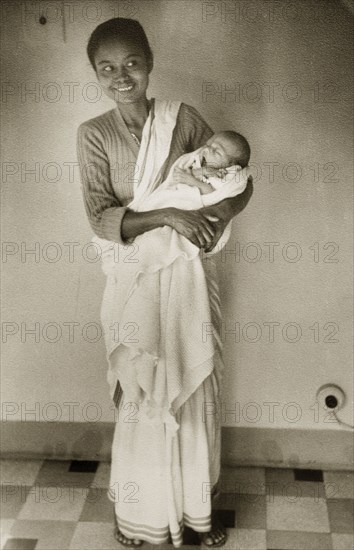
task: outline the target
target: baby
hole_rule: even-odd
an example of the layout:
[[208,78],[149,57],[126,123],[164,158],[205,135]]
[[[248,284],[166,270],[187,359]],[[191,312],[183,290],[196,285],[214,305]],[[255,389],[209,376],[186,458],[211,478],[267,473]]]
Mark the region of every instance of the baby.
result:
[[[234,197],[243,192],[247,184],[249,170],[248,165],[250,154],[250,147],[246,139],[240,134],[230,130],[214,134],[202,147],[190,153],[185,154],[178,158],[172,166],[166,179],[152,191],[142,197],[138,197],[138,201],[134,200],[127,206],[136,211],[146,211],[170,207],[186,210],[200,209],[217,203],[227,198]],[[162,235],[160,227],[137,238],[136,243],[140,243],[153,236]],[[224,232],[223,244],[225,244],[230,235],[231,227],[231,221]]]
[[[250,156],[250,147],[246,139],[235,131],[224,131],[215,134],[207,141],[205,145],[193,152],[185,154],[178,158],[172,166],[166,179],[154,189],[148,193],[140,195],[136,201],[135,197],[128,207],[135,211],[146,211],[171,207],[187,210],[200,209],[217,203],[227,198],[236,196],[245,190],[249,174],[248,164]],[[142,271],[153,272],[157,265],[160,269],[171,264],[177,257],[182,256],[186,259],[195,257],[200,252],[199,248],[168,226],[164,226],[139,235],[134,241],[139,250],[139,265]],[[101,247],[103,260],[106,260],[106,265],[112,265],[112,248],[118,244],[93,237],[93,241]],[[231,220],[225,229],[218,248],[214,249],[211,254],[215,253],[226,244],[231,232]],[[158,171],[156,178],[152,183],[157,183],[160,176]]]
[[[203,147],[200,148],[193,153],[184,155],[176,162],[173,168],[173,180],[177,187],[182,184],[197,188],[202,196],[220,190],[226,183],[235,184],[237,180],[237,173],[248,165],[250,157],[250,147],[247,141],[241,134],[231,130],[217,133],[212,136]],[[210,203],[204,199],[203,204]]]

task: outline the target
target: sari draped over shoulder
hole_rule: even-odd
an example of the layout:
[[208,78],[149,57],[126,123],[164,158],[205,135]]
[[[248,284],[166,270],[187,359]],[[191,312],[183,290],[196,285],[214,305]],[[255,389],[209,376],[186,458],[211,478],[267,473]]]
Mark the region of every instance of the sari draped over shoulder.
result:
[[[222,369],[221,344],[218,329],[220,325],[220,305],[214,258],[201,259],[198,248],[167,226],[144,234],[131,244],[135,253],[131,261],[120,261],[122,245],[94,237],[93,241],[102,249],[103,269],[107,277],[101,312],[109,367],[107,376],[111,395],[117,410],[117,419],[112,451],[112,465],[108,496],[115,504],[115,511],[119,529],[127,537],[145,540],[153,544],[162,544],[171,538],[175,547],[181,546],[184,525],[201,532],[211,531],[211,495],[217,485],[220,469],[220,426],[219,417],[220,381]],[[162,168],[168,156],[180,102],[155,101],[144,127],[137,162],[133,201],[127,206],[134,210],[144,209],[145,201],[161,183]]]
[[[134,244],[136,251],[134,262],[115,262],[115,258],[123,256],[118,251],[125,246],[96,238],[93,239],[103,250],[103,269],[108,277],[101,310],[109,367],[108,378],[112,400],[119,384],[126,396],[133,402],[153,421],[166,423],[169,430],[177,431],[176,412],[213,371],[217,331],[211,330],[212,322],[208,286],[198,247],[168,226],[144,233],[136,238]],[[142,139],[138,157],[133,199],[128,206],[134,211],[145,210],[151,196],[161,182],[161,171],[168,155],[179,106],[179,102],[155,101],[143,130]]]

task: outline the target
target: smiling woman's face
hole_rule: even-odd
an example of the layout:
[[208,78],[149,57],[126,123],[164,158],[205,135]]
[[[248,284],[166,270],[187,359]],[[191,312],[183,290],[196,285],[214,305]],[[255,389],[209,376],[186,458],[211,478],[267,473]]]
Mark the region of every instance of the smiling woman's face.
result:
[[97,77],[106,95],[117,103],[124,103],[125,104],[138,102],[146,99],[146,92],[149,81],[149,74],[152,68],[152,63],[147,60],[145,53],[142,48],[128,41],[122,41],[118,40],[105,42],[99,47],[95,55],[95,64]]

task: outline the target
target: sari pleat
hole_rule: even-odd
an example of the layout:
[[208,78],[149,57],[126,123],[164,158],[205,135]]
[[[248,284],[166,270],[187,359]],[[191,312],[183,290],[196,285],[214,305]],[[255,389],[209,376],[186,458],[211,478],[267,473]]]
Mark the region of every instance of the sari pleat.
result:
[[[126,537],[140,539],[153,544],[164,544],[171,538],[174,547],[181,547],[183,540],[183,530],[185,525],[198,532],[205,533],[211,530],[212,495],[216,493],[220,470],[221,430],[220,419],[220,384],[223,365],[218,344],[214,359],[214,370],[180,408],[175,416],[179,426],[177,433],[171,432],[164,423],[157,424],[147,419],[145,415],[139,415],[139,405],[126,401],[124,392],[120,392],[117,419],[112,446],[112,461],[108,497],[114,504],[117,522],[120,530]],[[207,281],[215,336],[218,341],[218,333],[217,329],[220,325],[220,304],[214,259],[208,259],[203,265]],[[205,413],[213,410],[212,414]]]

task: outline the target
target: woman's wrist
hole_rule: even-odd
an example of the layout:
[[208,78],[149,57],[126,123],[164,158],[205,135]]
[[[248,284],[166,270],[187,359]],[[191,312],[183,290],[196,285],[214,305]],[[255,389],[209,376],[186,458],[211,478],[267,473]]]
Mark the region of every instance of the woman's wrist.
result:
[[173,207],[163,208],[163,225],[170,226],[168,227],[174,228],[174,226],[178,209]]
[[166,225],[173,227],[174,219],[174,213],[178,210],[174,208],[166,208],[164,209],[158,209],[149,211],[137,212],[128,209],[123,217],[121,227],[121,236],[124,241],[130,240],[144,233]]
[[232,204],[230,204],[229,199],[225,199],[218,203],[206,207],[202,210],[207,215],[214,216],[221,220],[228,223],[234,214],[233,211]]

